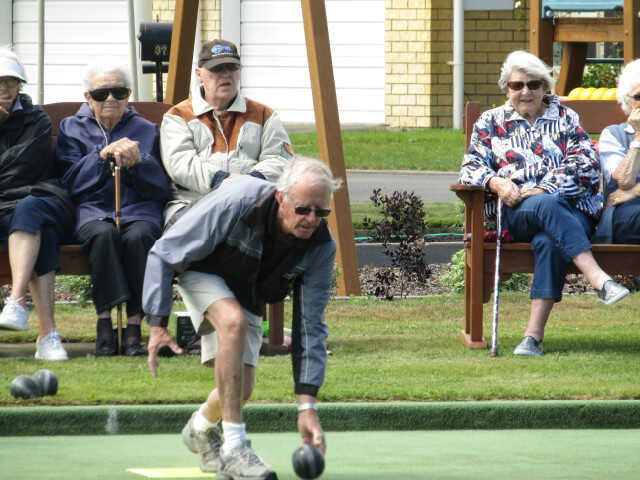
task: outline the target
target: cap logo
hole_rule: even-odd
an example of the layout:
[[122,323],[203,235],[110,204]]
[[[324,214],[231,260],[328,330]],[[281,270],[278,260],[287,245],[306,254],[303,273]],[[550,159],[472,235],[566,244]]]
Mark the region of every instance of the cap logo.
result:
[[212,50],[212,54],[216,55],[225,54],[233,54],[233,52],[232,48],[228,45],[221,45],[217,44],[213,46]]

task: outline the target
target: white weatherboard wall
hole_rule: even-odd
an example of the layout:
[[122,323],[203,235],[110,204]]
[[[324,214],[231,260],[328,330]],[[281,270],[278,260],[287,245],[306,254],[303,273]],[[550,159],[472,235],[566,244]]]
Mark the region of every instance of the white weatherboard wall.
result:
[[[82,81],[86,65],[98,59],[107,59],[129,67],[129,38],[127,18],[128,4],[126,0],[98,0],[90,1],[68,0],[45,0],[45,34],[44,103],[67,101],[84,101]],[[13,48],[25,66],[29,82],[23,90],[36,100],[37,62],[37,0],[13,0],[13,25],[12,38]],[[139,29],[139,22],[151,19],[151,0],[137,1],[135,2],[136,12],[136,35]],[[151,99],[146,87],[151,81],[150,75],[145,75],[140,100]]]
[[[241,85],[242,93],[246,96],[274,108],[285,122],[314,123],[313,99],[311,89],[300,0],[241,0],[240,50],[243,67]],[[384,100],[385,76],[384,53],[384,0],[325,0],[340,123],[385,124]]]

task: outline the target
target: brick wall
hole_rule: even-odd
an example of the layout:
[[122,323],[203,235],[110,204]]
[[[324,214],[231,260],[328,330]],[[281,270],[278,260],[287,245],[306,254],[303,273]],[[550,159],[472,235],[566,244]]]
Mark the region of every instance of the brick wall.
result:
[[[391,127],[450,127],[452,123],[452,100],[453,80],[452,67],[447,63],[453,59],[453,10],[451,0],[386,0],[385,45],[386,82],[385,108],[387,125]],[[465,93],[467,98],[481,102],[484,108],[504,102],[504,96],[496,84],[500,66],[506,56],[510,51],[527,47],[527,17],[514,19],[514,11],[465,11]],[[523,15],[519,12],[515,12],[516,18]]]
[[528,17],[516,18],[520,15],[511,11],[466,11],[464,24],[465,32],[465,62],[464,66],[465,76],[465,100],[471,100],[481,102],[481,111],[504,103],[506,97],[497,85],[500,68],[509,52],[520,49],[528,49]]

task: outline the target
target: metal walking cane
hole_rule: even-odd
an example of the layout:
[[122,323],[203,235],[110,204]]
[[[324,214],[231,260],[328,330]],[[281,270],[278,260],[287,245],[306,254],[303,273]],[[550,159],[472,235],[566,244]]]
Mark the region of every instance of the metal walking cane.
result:
[[493,320],[492,325],[492,342],[490,356],[493,357],[498,357],[498,317],[499,299],[500,269],[501,247],[502,240],[501,238],[502,232],[502,201],[499,197],[497,202],[496,227],[497,233],[495,266],[494,287]]

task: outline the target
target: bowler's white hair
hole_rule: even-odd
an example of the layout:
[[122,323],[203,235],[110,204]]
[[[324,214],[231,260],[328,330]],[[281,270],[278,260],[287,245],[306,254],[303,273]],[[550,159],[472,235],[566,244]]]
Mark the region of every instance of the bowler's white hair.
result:
[[310,178],[313,184],[322,184],[329,190],[330,196],[343,184],[342,179],[338,178],[334,178],[332,173],[328,166],[316,159],[305,157],[296,157],[285,169],[277,181],[276,189],[280,192],[288,199],[290,191],[294,184],[303,178]]
[[109,73],[114,73],[120,75],[123,80],[125,87],[130,88],[132,87],[131,74],[128,66],[115,62],[112,60],[106,60],[104,61],[97,61],[88,65],[86,68],[83,80],[83,85],[86,91],[91,90],[91,80],[97,75]]
[[510,76],[513,71],[519,71],[529,76],[543,81],[545,91],[551,90],[555,87],[555,82],[551,74],[551,68],[536,56],[528,52],[521,50],[510,52],[505,60],[501,68],[500,76],[498,81],[498,85],[502,91],[506,93]]
[[640,83],[640,59],[636,59],[626,65],[621,72],[618,78],[618,82],[617,86],[616,95],[617,100],[625,114],[630,115],[630,109],[627,103],[627,98],[634,86]]

